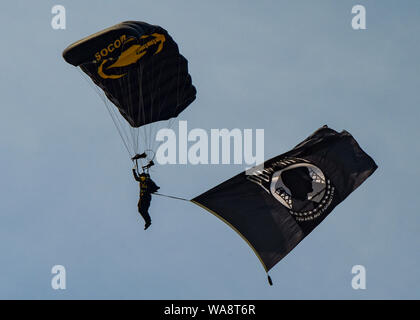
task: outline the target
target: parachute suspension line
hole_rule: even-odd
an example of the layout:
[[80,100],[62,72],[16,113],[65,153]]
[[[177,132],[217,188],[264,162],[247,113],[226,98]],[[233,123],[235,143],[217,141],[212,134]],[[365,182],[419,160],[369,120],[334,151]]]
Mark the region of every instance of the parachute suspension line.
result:
[[[140,80],[138,84],[138,104],[140,107],[142,112],[143,120],[145,117],[144,105],[143,92],[142,84],[143,82],[143,66],[138,66],[140,67],[136,69],[137,71],[137,76]],[[141,138],[137,140],[142,142],[143,145],[142,148],[145,149],[147,138],[146,130],[144,126],[140,127],[142,128],[137,128],[137,135]],[[140,112],[138,112],[138,119],[136,120],[140,120],[141,116]],[[141,151],[140,147],[139,146],[139,151]],[[139,39],[135,41],[139,42]],[[142,130],[143,134],[140,134]]]
[[[172,114],[172,116],[167,123],[167,128],[171,130],[175,122],[177,111],[179,105],[178,100],[179,100],[178,95],[179,87],[178,89],[179,77],[179,63],[177,67],[178,68],[177,73],[177,79],[175,80],[174,78],[172,81],[172,85],[174,85],[177,91],[177,99],[175,108]],[[158,115],[160,118],[160,114],[162,110],[160,107],[159,111],[159,115]],[[167,94],[163,103],[165,103],[168,96]],[[164,64],[161,68],[161,72],[163,70],[165,65]],[[163,62],[166,63],[166,62],[167,61]]]
[[[108,109],[112,111],[115,119],[118,120],[119,125],[121,129],[124,133],[127,140],[126,141],[128,145],[131,142],[133,153],[133,154],[137,154],[137,148],[135,144],[132,132],[132,127],[126,122],[122,120],[122,117],[117,110],[117,108],[110,105],[109,101],[104,97],[104,98],[107,103],[106,105]],[[117,89],[122,91],[124,89],[123,80],[119,79],[112,82],[112,86],[114,90]],[[129,134],[131,134],[131,139],[129,138]],[[128,128],[128,133],[126,129],[126,128]]]
[[[154,96],[154,78],[153,76],[147,84],[147,85],[151,87],[149,88],[151,92],[150,95],[150,105],[151,107],[149,116],[150,118],[146,120],[151,123],[147,127],[148,134],[149,138],[147,141],[147,148],[150,149],[151,147],[153,137],[152,126],[151,121],[152,123],[153,117],[153,112],[156,106],[154,104],[155,101]],[[154,75],[154,59],[153,58],[151,65],[150,75]]]
[[[143,87],[142,85],[143,81],[144,70],[142,66],[138,68],[138,76],[140,80],[138,86],[139,84],[139,104],[141,107],[142,115],[143,119],[147,120],[146,119],[146,115],[145,108],[144,104]],[[143,126],[142,125],[142,129],[144,138],[142,139],[144,144],[143,149],[147,149],[147,141],[149,140],[147,132],[147,125]]]
[[[177,103],[174,114],[176,114],[177,109],[179,104],[179,89],[178,85],[179,81],[179,62],[178,64],[177,81],[176,85],[177,91]],[[172,117],[169,121],[168,127],[170,128],[168,129],[172,129],[172,125],[173,127],[175,120],[174,122],[175,117]]]
[[[146,115],[144,107],[143,90],[142,86],[143,78],[143,68],[141,65],[137,70],[137,75],[140,80],[138,86],[138,90],[139,94],[138,99],[138,103],[140,107],[142,114],[144,120],[146,116]],[[144,145],[142,149],[146,149],[146,145],[148,140],[147,130],[146,129],[146,125],[144,125],[140,127],[142,128],[138,128],[138,132],[136,133],[140,134],[140,130],[144,131],[143,132],[143,139],[140,140],[142,140]],[[138,115],[140,118],[140,113]]]
[[[140,149],[139,140],[140,128],[137,128],[135,129],[136,137],[137,153],[140,153],[141,150]],[[137,113],[137,119],[135,120],[139,121],[140,115],[141,114]],[[141,92],[142,93],[143,92],[139,90],[139,97]],[[132,97],[130,95],[130,101],[132,101]],[[140,83],[139,86],[141,86]],[[141,84],[141,81],[140,82]]]
[[108,105],[108,103],[106,99],[103,95],[99,88],[90,82],[87,75],[79,68],[77,68],[78,71],[88,83],[94,90],[98,95],[100,98],[104,103],[113,122],[128,153],[131,158],[133,156],[132,155],[127,144],[127,141],[125,140],[120,128],[117,123]]
[[[120,129],[120,132],[124,133],[125,140],[123,137],[122,139],[128,149],[127,145],[128,145],[130,140],[126,131],[124,128],[125,128],[124,124],[122,124],[120,117],[117,112],[116,107],[111,106],[109,102],[106,100],[105,100],[108,111],[110,113],[111,117],[116,125],[116,127]],[[130,155],[131,157],[132,153],[130,150]]]
[[[139,96],[140,101],[138,102],[142,104],[142,108],[143,119],[147,122],[149,123],[144,126],[143,127],[143,133],[145,138],[144,141],[144,149],[150,149],[151,147],[151,141],[152,137],[151,133],[152,121],[152,114],[154,107],[153,102],[153,98],[154,97],[150,96],[150,101],[149,103],[151,107],[149,111],[149,114],[147,118],[146,116],[146,112],[144,106],[144,101],[143,92],[144,86],[143,88],[142,83],[143,81],[140,81],[139,86],[139,91],[142,93]],[[145,85],[147,86],[147,90],[150,90],[149,85],[150,87],[153,83],[153,79],[149,78],[146,84]],[[144,74],[144,67],[140,68],[142,69],[139,68],[139,72],[141,72],[141,78],[143,78]]]
[[[174,113],[175,115],[179,104],[179,90],[178,85],[176,86],[177,90],[177,105]],[[169,124],[168,125],[170,129],[171,129],[175,121],[174,120],[175,117],[174,117],[169,120]],[[179,62],[178,64],[177,81],[177,85],[179,81]]]
[[[134,154],[138,154],[139,152],[139,147],[138,143],[137,134],[138,129],[129,125],[128,126],[131,135],[134,153]],[[130,101],[132,101],[131,96],[132,98],[131,86],[125,86],[123,85],[123,81],[124,77],[119,79],[118,80],[122,91],[125,87],[126,89],[126,95],[130,97]],[[129,103],[128,108],[130,114],[133,114],[134,110],[134,107],[130,104]]]
[[[103,102],[106,107],[117,130],[130,156],[131,156],[131,153],[128,147],[128,137],[126,133],[123,129],[124,127],[121,123],[113,107],[111,106],[110,105],[108,101],[105,97],[105,94],[98,87],[93,85],[89,80],[87,75],[83,73],[78,69],[85,79],[98,95]],[[118,124],[116,121],[119,121],[119,126]],[[111,113],[114,112],[114,115]],[[124,137],[125,134],[125,139]]]
[[[130,93],[130,89],[128,86],[128,88],[122,84],[123,80],[119,79],[112,83],[117,85],[113,85],[114,88],[118,86],[118,89],[125,93],[126,97],[128,95],[129,97]],[[133,148],[134,154],[137,154],[136,149],[133,133],[131,125],[128,125],[128,133],[129,133],[131,137],[131,141],[130,139]],[[132,114],[132,109],[130,104],[128,104],[128,108],[129,114]]]
[[[157,88],[158,85],[162,76],[162,72],[164,69],[166,62],[167,61],[163,61],[163,66],[158,63],[159,73],[157,79],[153,79],[152,84],[152,94],[151,98],[152,104],[151,116],[153,120],[154,104],[156,99],[155,98],[156,92],[159,90],[154,90],[153,86]],[[153,131],[149,134],[153,135],[153,141],[151,138],[149,148],[153,149],[151,150],[156,150],[157,146],[156,137],[159,126],[157,124]],[[160,104],[156,106],[158,114],[157,113],[157,117],[159,120],[162,109],[162,103],[159,99],[158,103]],[[152,73],[155,74],[154,70],[155,68],[155,61],[153,61],[153,65],[152,66],[153,70]],[[164,101],[165,103],[166,98],[169,94],[167,94]]]
[[[127,121],[126,125],[128,128],[129,134],[130,132],[132,146],[134,151],[134,155],[139,153],[139,147],[138,143],[137,134],[138,128],[132,127]],[[131,91],[131,87],[129,86],[125,86],[124,87],[122,77],[122,79],[118,79],[120,86],[121,91],[126,90],[124,93],[125,93],[125,95],[129,97],[129,98],[131,102],[131,95],[132,97]],[[129,114],[133,114],[133,106],[130,104],[128,104],[128,112]]]
[[[150,115],[151,119],[149,120],[152,120],[155,109],[159,109],[160,111],[161,105],[157,105],[156,98],[155,94],[156,94],[158,81],[160,78],[162,68],[161,70],[160,68],[160,72],[158,77],[153,76],[153,79],[151,79],[151,98],[150,96],[151,102],[151,106],[152,106]],[[157,127],[159,127],[160,126],[156,124],[156,128],[149,127],[149,131],[150,137],[148,148],[154,150],[155,148],[156,135],[157,131]],[[155,76],[155,60],[153,59],[151,66],[151,74]]]
[[[133,156],[128,146],[128,142],[129,140],[127,136],[127,134],[123,128],[118,117],[118,115],[116,115],[114,110],[113,109],[111,105],[111,108],[105,99],[103,99],[109,114],[122,140],[124,145],[127,150],[130,157],[132,157]],[[124,136],[123,134],[124,132]]]
[[106,107],[117,129],[120,134],[120,136],[129,152],[129,153],[131,157],[132,153],[129,149],[128,145],[130,140],[127,132],[126,132],[124,124],[121,121],[120,117],[117,112],[117,108],[111,105],[111,103],[107,100],[102,92],[101,93],[99,89],[96,91],[98,92]]
[[[180,92],[180,86],[178,85],[180,81],[180,64],[181,66],[180,59],[182,58],[178,58],[178,64],[177,81],[176,85],[177,89],[177,104],[175,108],[174,115],[176,114],[180,105],[180,94],[182,97],[185,90],[185,88],[187,81],[185,80],[189,77],[188,76],[187,74],[184,79],[184,84],[181,93]],[[172,128],[175,122],[176,117],[174,117],[169,120],[169,129],[173,129]]]

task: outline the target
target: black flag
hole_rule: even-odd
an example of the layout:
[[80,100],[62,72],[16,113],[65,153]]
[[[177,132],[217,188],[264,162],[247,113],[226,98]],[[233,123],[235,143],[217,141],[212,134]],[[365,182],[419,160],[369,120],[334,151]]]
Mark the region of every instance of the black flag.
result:
[[371,157],[364,152],[350,133],[343,131],[339,133],[324,126],[290,151],[265,162],[263,167],[241,173],[193,199],[192,201],[217,216],[238,232],[254,251],[267,271],[284,257],[304,238],[341,202],[376,170],[377,166]]

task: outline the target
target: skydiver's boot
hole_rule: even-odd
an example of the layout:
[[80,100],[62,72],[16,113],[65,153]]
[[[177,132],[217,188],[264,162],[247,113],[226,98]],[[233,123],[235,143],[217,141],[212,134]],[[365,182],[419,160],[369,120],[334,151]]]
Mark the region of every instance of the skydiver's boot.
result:
[[146,221],[144,228],[144,230],[147,230],[151,224],[151,221],[147,222]]

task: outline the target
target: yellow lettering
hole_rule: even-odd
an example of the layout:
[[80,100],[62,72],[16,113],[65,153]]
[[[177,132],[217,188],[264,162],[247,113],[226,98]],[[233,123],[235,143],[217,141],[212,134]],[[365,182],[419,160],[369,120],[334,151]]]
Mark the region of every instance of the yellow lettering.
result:
[[117,39],[112,43],[111,43],[105,48],[94,54],[97,61],[99,61],[110,53],[114,51],[115,49],[120,47],[126,40],[127,39],[126,35],[122,35],[119,39]]
[[[147,49],[152,46],[158,45],[154,54],[156,54],[162,51],[164,42],[166,41],[165,36],[162,34],[154,33],[150,35],[144,35],[139,38],[144,39],[148,38],[151,39],[142,45],[138,44],[134,44],[120,54],[113,64],[104,67],[104,64],[109,60],[105,59],[98,68],[98,73],[102,78],[107,79],[118,79],[126,75],[126,73],[118,75],[112,74],[109,75],[104,72],[107,69],[123,67],[128,66],[136,62],[140,59],[147,53]],[[117,39],[113,42],[108,44],[108,46],[95,54],[97,61],[99,61],[113,51],[128,42],[137,40],[133,37],[130,37],[127,42],[127,39],[126,35],[122,35],[119,39]]]

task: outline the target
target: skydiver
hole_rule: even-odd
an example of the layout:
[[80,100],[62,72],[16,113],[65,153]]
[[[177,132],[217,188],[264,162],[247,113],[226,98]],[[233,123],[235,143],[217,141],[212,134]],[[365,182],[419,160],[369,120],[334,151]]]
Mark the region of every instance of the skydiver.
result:
[[132,169],[135,180],[139,182],[140,191],[138,205],[138,210],[140,214],[143,218],[145,222],[144,231],[151,225],[151,218],[148,212],[151,200],[151,195],[160,189],[154,182],[150,177],[148,170],[153,164],[152,160],[147,166],[143,167],[143,172],[139,175],[137,171],[136,166]]

